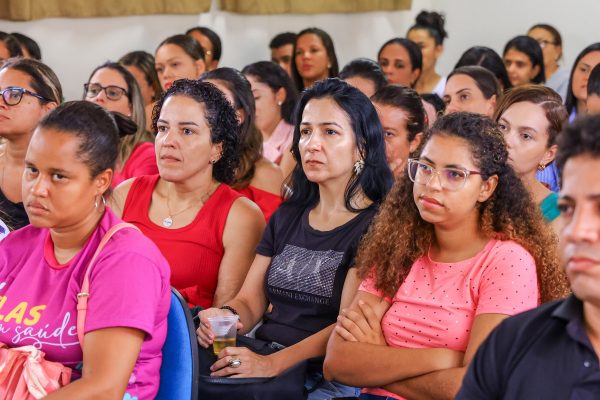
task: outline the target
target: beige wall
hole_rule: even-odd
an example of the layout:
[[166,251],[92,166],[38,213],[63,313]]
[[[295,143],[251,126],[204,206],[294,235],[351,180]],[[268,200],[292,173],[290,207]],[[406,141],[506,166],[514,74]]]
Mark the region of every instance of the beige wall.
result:
[[533,23],[545,22],[555,25],[563,36],[565,47],[565,62],[570,63],[581,49],[592,42],[600,40],[594,16],[600,15],[600,2],[596,0],[581,0],[569,3],[553,0],[413,0],[413,9],[409,11],[351,14],[244,16],[222,12],[213,8],[211,12],[199,15],[181,16],[170,15],[111,18],[67,19],[51,19],[28,22],[16,22],[0,21],[0,31],[19,31],[36,39],[42,47],[44,61],[56,71],[65,89],[65,97],[70,100],[80,98],[83,84],[94,67],[108,59],[115,60],[128,51],[140,49],[152,52],[160,41],[170,35],[183,32],[188,28],[199,23],[212,27],[221,35],[224,42],[223,65],[239,68],[251,62],[268,58],[268,41],[274,34],[286,30],[299,30],[309,26],[317,26],[329,32],[333,37],[341,66],[353,58],[363,56],[374,58],[380,45],[392,36],[403,36],[420,9],[436,9],[446,13],[449,38],[446,43],[446,50],[438,65],[439,72],[445,74],[449,72],[462,52],[472,45],[486,45],[500,52],[508,39],[525,32]]

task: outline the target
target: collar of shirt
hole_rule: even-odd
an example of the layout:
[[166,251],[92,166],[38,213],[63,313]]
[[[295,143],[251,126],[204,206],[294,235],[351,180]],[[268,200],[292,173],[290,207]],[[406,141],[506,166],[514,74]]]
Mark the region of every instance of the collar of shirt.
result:
[[556,308],[552,314],[552,317],[564,320],[567,323],[566,328],[568,334],[571,338],[584,346],[594,353],[596,353],[590,341],[585,329],[583,313],[583,302],[574,295],[571,295],[560,305]]

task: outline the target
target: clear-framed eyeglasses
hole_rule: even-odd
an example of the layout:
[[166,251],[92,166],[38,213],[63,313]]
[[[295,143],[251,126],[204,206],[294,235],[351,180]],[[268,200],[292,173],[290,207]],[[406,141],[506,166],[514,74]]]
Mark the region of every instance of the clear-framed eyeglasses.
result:
[[6,105],[11,106],[18,105],[21,101],[24,94],[28,94],[29,95],[37,98],[46,102],[51,102],[52,100],[46,98],[38,94],[23,88],[19,87],[8,87],[0,91],[0,95],[1,95]]
[[451,191],[456,191],[461,189],[465,184],[470,175],[481,175],[481,173],[477,171],[473,171],[461,168],[456,168],[448,167],[438,169],[423,161],[416,159],[408,159],[408,175],[412,182],[423,185],[427,185],[435,176],[438,176],[442,188]]

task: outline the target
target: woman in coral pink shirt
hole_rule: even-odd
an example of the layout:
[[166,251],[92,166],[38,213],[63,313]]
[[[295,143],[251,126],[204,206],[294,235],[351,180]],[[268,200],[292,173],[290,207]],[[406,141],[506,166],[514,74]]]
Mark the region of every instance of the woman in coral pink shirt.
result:
[[325,366],[326,377],[345,383],[366,387],[360,398],[371,399],[428,397],[435,398],[453,398],[459,389],[465,370],[480,344],[494,327],[507,316],[535,307],[541,302],[563,297],[569,292],[566,279],[558,264],[555,240],[521,182],[507,163],[508,154],[501,134],[491,119],[471,113],[456,113],[437,119],[418,158],[409,160],[406,177],[400,180],[388,196],[359,251],[357,261],[360,275],[365,278],[351,307],[343,312],[329,341]]

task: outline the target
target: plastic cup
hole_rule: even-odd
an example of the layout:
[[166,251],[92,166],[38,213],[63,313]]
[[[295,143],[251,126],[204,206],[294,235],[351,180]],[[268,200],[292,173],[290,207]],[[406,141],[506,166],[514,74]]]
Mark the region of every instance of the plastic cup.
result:
[[218,355],[223,348],[230,346],[235,347],[236,345],[236,340],[238,316],[233,315],[231,316],[219,316],[209,317],[208,319],[215,337],[213,341],[213,351],[215,355]]

